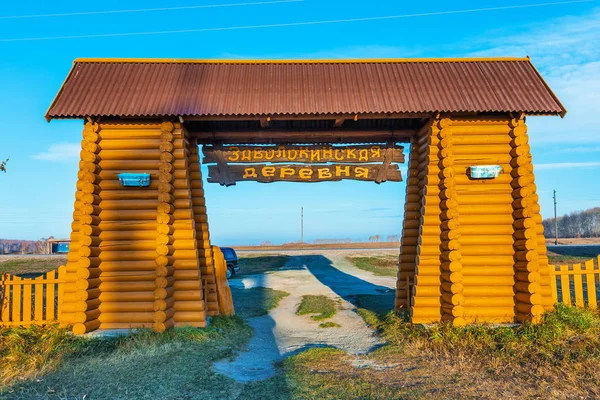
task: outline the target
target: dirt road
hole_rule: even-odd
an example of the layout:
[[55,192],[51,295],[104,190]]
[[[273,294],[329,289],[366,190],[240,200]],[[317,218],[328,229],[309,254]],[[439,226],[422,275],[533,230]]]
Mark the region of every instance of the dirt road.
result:
[[[245,381],[265,379],[275,374],[273,363],[308,348],[330,346],[339,348],[356,355],[365,354],[382,344],[375,334],[354,311],[355,306],[350,302],[358,295],[377,295],[392,308],[395,283],[395,278],[376,276],[369,272],[355,268],[345,257],[352,254],[373,254],[374,251],[325,250],[316,252],[312,251],[276,252],[280,254],[288,254],[292,257],[281,270],[265,274],[247,276],[229,281],[233,288],[263,287],[286,291],[291,294],[282,300],[278,307],[272,310],[268,315],[247,319],[254,332],[247,351],[240,354],[234,359],[220,362],[215,365],[216,370],[239,381]],[[340,324],[340,328],[319,328],[320,321],[314,321],[308,316],[298,316],[296,312],[302,296],[309,295],[324,295],[338,302],[338,313],[328,321]],[[381,254],[382,250],[376,250],[377,254]]]

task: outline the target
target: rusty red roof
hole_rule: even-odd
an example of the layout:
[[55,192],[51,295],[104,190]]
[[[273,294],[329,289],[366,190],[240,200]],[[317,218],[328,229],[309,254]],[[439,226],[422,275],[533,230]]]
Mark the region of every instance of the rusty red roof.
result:
[[76,60],[63,86],[46,114],[46,118],[83,118],[87,116],[141,117],[184,116],[248,116],[398,113],[471,112],[523,112],[529,114],[563,115],[567,112],[528,59],[503,59],[345,60],[237,61],[128,59],[124,60]]

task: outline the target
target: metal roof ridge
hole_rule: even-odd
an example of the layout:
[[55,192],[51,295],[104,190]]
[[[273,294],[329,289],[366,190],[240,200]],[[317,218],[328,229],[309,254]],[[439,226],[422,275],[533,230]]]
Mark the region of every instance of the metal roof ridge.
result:
[[500,62],[523,61],[532,62],[528,56],[526,57],[468,57],[462,58],[458,57],[438,58],[369,58],[347,59],[189,59],[167,58],[76,58],[73,63],[162,63],[166,64],[171,63],[175,64],[179,63],[184,64],[341,64],[364,63],[432,63],[457,62]]

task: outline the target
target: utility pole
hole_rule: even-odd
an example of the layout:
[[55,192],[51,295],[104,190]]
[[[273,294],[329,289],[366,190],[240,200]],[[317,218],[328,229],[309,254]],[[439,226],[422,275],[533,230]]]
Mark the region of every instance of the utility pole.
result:
[[304,243],[304,230],[303,213],[303,207],[301,207],[301,243]]
[[556,190],[553,191],[554,205],[554,213],[555,231],[555,245],[558,245],[558,231],[557,216],[556,205],[557,207],[556,194]]

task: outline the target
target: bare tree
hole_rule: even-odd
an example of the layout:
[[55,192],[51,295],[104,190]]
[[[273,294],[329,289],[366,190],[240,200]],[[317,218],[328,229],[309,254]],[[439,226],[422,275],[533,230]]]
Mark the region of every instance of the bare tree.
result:
[[6,172],[6,165],[10,158],[9,156],[7,159],[1,162],[0,163],[0,171],[5,172]]

